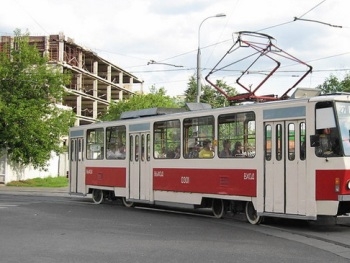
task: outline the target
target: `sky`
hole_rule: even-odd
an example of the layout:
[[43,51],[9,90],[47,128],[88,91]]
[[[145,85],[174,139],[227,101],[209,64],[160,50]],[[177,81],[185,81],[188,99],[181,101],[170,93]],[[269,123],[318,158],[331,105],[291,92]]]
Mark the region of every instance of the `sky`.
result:
[[[240,93],[246,91],[236,84],[236,79],[251,65],[247,73],[240,81],[244,88],[256,89],[275,65],[274,59],[282,63],[277,72],[265,82],[258,92],[280,94],[296,83],[307,67],[278,55],[264,56],[253,63],[254,48],[238,46],[238,32],[247,31],[267,35],[273,38],[264,38],[259,35],[249,36],[241,35],[240,39],[249,43],[268,43],[269,39],[277,49],[282,51],[311,66],[313,72],[305,77],[298,87],[314,88],[324,82],[331,74],[342,80],[350,71],[350,0],[342,0],[207,0],[58,0],[16,0],[8,1],[2,0],[0,12],[0,36],[11,36],[16,29],[27,31],[32,35],[55,35],[61,32],[67,37],[74,39],[75,43],[93,51],[99,56],[133,74],[144,81],[143,90],[147,93],[152,86],[158,89],[163,87],[170,96],[182,95],[188,87],[189,79],[197,73],[197,53],[199,48],[201,52],[201,85],[209,85],[205,78],[210,71],[210,81],[220,80],[236,89]],[[214,17],[218,14],[225,14],[225,17]]]

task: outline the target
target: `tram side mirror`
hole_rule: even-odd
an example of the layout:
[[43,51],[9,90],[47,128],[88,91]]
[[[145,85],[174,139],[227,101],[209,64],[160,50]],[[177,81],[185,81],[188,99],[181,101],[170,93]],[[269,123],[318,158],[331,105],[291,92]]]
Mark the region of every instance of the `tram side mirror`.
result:
[[313,147],[319,147],[320,145],[319,135],[311,135],[310,138],[310,146]]

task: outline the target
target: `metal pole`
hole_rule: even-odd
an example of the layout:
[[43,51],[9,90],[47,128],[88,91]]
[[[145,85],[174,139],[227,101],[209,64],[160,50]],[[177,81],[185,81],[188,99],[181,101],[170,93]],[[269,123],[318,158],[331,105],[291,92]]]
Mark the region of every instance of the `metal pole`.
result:
[[197,62],[197,93],[196,102],[199,103],[200,103],[201,89],[201,60],[200,62],[201,58],[200,48],[198,45]]
[[204,19],[200,24],[198,31],[198,43],[197,62],[197,93],[196,102],[199,103],[200,103],[201,91],[201,59],[200,40],[200,30],[202,25],[207,19],[217,17],[225,17],[226,15],[222,13],[220,13],[214,16],[210,16]]

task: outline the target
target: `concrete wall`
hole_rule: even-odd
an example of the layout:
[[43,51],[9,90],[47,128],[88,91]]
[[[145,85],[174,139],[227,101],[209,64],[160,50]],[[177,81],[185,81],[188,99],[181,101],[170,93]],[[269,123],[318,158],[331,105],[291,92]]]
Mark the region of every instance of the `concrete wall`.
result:
[[31,166],[22,167],[18,165],[13,165],[9,163],[6,157],[0,160],[0,183],[6,184],[12,181],[24,180],[28,179],[37,178],[43,178],[51,176],[52,177],[62,176],[66,176],[67,172],[69,168],[68,157],[68,153],[60,154],[58,157],[55,153],[51,153],[51,158],[45,170],[35,169]]

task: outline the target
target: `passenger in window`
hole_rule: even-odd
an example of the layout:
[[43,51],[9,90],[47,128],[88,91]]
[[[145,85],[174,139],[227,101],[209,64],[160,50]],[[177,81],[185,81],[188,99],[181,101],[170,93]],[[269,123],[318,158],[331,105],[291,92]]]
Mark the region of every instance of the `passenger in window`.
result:
[[97,159],[103,159],[104,157],[104,149],[105,148],[101,147],[100,152],[97,157]]
[[159,158],[166,158],[167,157],[166,152],[165,146],[164,148],[163,146],[162,151],[159,156]]
[[237,141],[235,144],[234,149],[232,155],[235,157],[242,157],[243,155],[242,145],[241,142]]
[[226,138],[223,142],[223,150],[220,152],[219,157],[224,158],[232,157],[231,144],[231,142],[227,139]]
[[326,155],[330,155],[332,152],[331,137],[330,139],[331,134],[331,130],[330,128],[326,128],[319,131],[319,147],[317,147],[317,155],[319,156]]
[[198,158],[199,154],[199,146],[194,144],[190,147],[189,148],[189,153],[187,157],[190,158]]
[[116,159],[117,157],[117,148],[115,143],[111,144],[110,144],[108,149],[107,150],[107,159]]
[[207,140],[203,141],[203,148],[199,153],[199,158],[213,158],[214,156],[214,152],[212,151],[212,147],[211,142],[208,138]]
[[126,149],[124,144],[120,144],[118,150],[116,152],[116,158],[119,159],[125,159],[126,155]]
[[254,157],[255,155],[255,151],[253,151],[253,146],[249,144],[248,143],[246,150],[246,157]]
[[167,158],[171,159],[175,157],[175,152],[174,151],[169,149],[166,154],[166,158]]
[[178,157],[179,159],[181,154],[180,150],[180,146],[177,146],[175,149],[174,154],[174,158],[178,159]]
[[164,146],[163,148],[162,148],[160,153],[157,151],[155,151],[154,156],[156,159],[161,158],[166,158],[166,151]]
[[326,128],[322,130],[320,135],[319,136],[319,147],[317,147],[317,156],[321,156],[325,155],[329,156],[330,155],[339,155],[340,153],[340,145],[338,136],[334,134],[330,128]]

